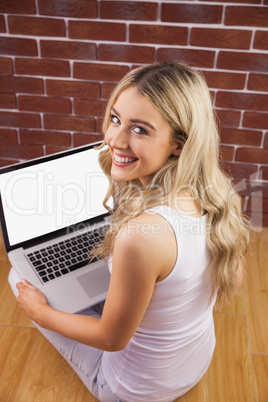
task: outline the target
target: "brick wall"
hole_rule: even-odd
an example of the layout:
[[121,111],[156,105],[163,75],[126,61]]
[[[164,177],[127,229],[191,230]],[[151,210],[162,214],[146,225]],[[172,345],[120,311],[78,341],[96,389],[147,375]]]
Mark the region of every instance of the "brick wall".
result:
[[135,1],[69,0],[0,0],[0,166],[6,165],[88,143],[102,138],[101,127],[103,111],[108,97],[115,83],[134,66],[161,60],[184,60],[203,71],[214,99],[214,105],[220,121],[221,149],[223,164],[233,177],[239,188],[245,195],[245,208],[260,225],[262,215],[264,225],[268,224],[268,0],[208,0],[204,1],[144,0]]

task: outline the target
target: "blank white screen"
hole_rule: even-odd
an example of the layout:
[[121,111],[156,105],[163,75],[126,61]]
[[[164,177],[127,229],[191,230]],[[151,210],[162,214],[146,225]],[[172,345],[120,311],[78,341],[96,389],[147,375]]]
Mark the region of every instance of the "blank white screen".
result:
[[102,203],[108,188],[108,180],[99,166],[98,157],[99,152],[93,149],[89,149],[81,152],[31,166],[16,171],[0,174],[0,184],[3,206],[10,245],[14,245],[80,222],[107,212]]

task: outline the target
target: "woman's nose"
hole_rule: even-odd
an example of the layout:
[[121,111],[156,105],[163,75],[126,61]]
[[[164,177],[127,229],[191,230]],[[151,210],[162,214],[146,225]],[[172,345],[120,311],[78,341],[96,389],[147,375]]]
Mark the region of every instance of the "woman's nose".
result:
[[120,127],[112,133],[110,141],[110,145],[114,148],[119,149],[127,149],[128,147],[128,134],[126,130],[122,127]]

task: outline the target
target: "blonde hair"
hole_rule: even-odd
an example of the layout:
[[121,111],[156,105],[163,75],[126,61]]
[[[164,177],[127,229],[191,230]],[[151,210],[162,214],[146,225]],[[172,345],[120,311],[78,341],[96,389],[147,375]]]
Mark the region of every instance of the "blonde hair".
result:
[[151,178],[144,188],[138,180],[127,182],[114,182],[110,176],[110,171],[112,162],[109,150],[101,151],[100,162],[102,167],[110,181],[110,186],[104,201],[104,206],[112,195],[116,201],[116,208],[113,214],[112,224],[103,243],[97,252],[106,256],[112,252],[116,236],[124,224],[139,215],[144,211],[156,205],[165,204],[171,199],[175,200],[178,195],[186,190],[194,199],[197,204],[208,214],[207,229],[207,243],[210,254],[209,272],[211,277],[212,293],[218,291],[218,299],[232,295],[235,289],[235,273],[239,260],[243,258],[246,250],[248,239],[248,231],[241,210],[241,201],[239,195],[234,191],[231,181],[222,171],[219,164],[219,139],[217,127],[209,91],[201,73],[182,63],[172,63],[162,62],[151,65],[143,66],[129,72],[121,81],[114,90],[107,106],[103,124],[104,135],[110,125],[111,115],[111,109],[120,95],[126,88],[133,86],[144,96],[149,100],[170,125],[172,129],[172,141],[180,145],[182,149],[179,157],[170,156],[164,164]]

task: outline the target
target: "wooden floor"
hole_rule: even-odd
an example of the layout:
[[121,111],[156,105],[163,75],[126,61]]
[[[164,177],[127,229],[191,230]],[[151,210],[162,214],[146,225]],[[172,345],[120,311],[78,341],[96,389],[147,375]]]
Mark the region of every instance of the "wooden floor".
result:
[[[217,344],[212,363],[208,371],[199,384],[184,396],[175,401],[180,402],[268,402],[268,264],[268,230],[264,229],[260,232],[254,232],[251,238],[250,250],[247,259],[247,274],[241,294],[237,296],[232,304],[215,312],[215,321]],[[7,278],[10,267],[8,260],[1,245],[0,256],[0,396],[0,402],[93,402],[97,401],[86,389],[79,379],[63,359],[38,332],[24,314],[19,309],[7,282]]]

